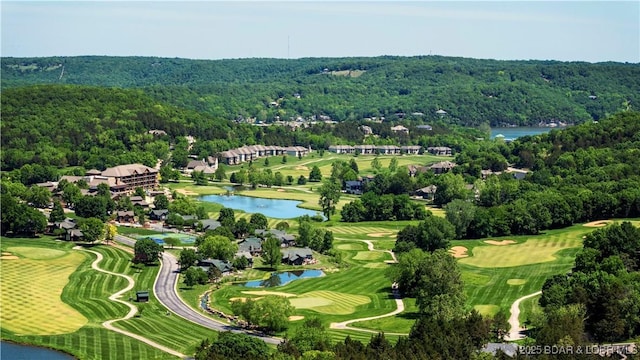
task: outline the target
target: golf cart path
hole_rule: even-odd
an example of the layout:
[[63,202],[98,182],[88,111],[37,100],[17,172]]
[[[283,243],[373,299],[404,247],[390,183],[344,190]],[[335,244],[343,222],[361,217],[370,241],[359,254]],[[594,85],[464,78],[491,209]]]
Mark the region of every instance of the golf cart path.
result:
[[[371,317],[361,318],[349,320],[343,322],[335,323],[331,323],[330,326],[331,329],[345,329],[364,332],[375,333],[379,333],[380,331],[351,327],[347,325],[352,324],[350,323],[372,320],[396,315],[404,311],[405,307],[399,292],[397,289],[392,290],[395,300],[397,309],[389,313]],[[360,240],[368,245],[368,251],[380,251],[389,253],[392,257],[394,262],[397,262],[396,256],[392,251],[388,250],[378,250],[374,248],[374,244],[369,240]],[[386,333],[384,334],[393,335],[404,336],[409,334],[401,333]]]
[[108,271],[100,268],[98,265],[103,259],[103,255],[101,253],[91,250],[84,249],[80,247],[75,247],[78,249],[90,252],[96,255],[96,260],[92,263],[91,267],[95,270],[108,274],[116,276],[123,277],[128,280],[128,285],[123,289],[109,296],[109,300],[121,303],[125,305],[131,310],[122,318],[109,320],[102,323],[103,326],[108,329],[136,339],[160,350],[181,358],[186,358],[187,355],[178,352],[139,335],[114,327],[112,324],[117,321],[131,319],[137,312],[137,307],[125,301],[118,299],[124,294],[132,289],[135,284],[134,280],[129,276]]
[[520,327],[519,318],[520,311],[519,306],[522,301],[535,296],[542,294],[542,290],[534,293],[524,296],[516,300],[512,305],[510,309],[511,314],[509,319],[510,329],[509,333],[504,339],[508,341],[513,341],[522,339],[526,336],[521,333],[524,329]]

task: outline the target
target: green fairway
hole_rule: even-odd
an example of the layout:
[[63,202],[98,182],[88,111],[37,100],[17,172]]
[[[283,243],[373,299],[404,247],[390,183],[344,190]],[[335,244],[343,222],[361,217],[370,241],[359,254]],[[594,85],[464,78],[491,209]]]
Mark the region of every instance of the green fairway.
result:
[[[21,254],[27,256],[31,252],[27,248],[32,248],[37,257],[48,257],[55,254],[53,258],[36,260],[25,257],[18,260],[0,260],[2,268],[2,295],[19,292],[14,300],[2,301],[2,315],[24,311],[21,307],[27,307],[29,301],[38,301],[37,308],[31,310],[34,318],[18,332],[9,325],[15,320],[6,321],[3,317],[0,331],[3,339],[53,348],[70,353],[81,359],[108,359],[112,360],[131,359],[173,359],[176,358],[141,342],[106,329],[100,325],[103,321],[124,316],[128,309],[123,305],[107,300],[108,296],[127,285],[125,279],[94,271],[90,266],[94,257],[87,253],[71,249],[73,243],[55,241],[47,236],[40,239],[8,238],[2,237],[2,252],[9,252],[10,248],[19,248]],[[58,302],[71,309],[85,319],[84,323],[75,325],[55,334],[43,334],[38,330],[45,327],[50,331],[54,327],[68,326],[77,315],[65,319],[66,313],[48,315],[49,311],[61,309]],[[57,288],[57,294],[49,293],[44,296],[35,296],[31,300],[24,296],[34,289],[45,288]],[[125,262],[109,260],[112,254],[105,253],[105,264],[121,268],[130,266]],[[12,262],[26,264],[17,272],[10,269]],[[66,271],[63,283],[57,275],[56,271]],[[98,246],[91,249],[95,250],[107,248],[122,253],[122,251],[109,247]],[[140,335],[145,336],[151,331],[147,330]],[[65,254],[58,257],[60,251]],[[11,280],[7,281],[9,273]]]
[[4,259],[0,260],[2,311],[0,315],[2,327],[18,335],[48,335],[61,334],[73,332],[85,325],[88,321],[86,317],[71,306],[63,302],[61,298],[62,289],[67,285],[70,276],[81,263],[87,258],[84,254],[40,247],[30,247],[17,246],[3,248],[3,253],[9,253],[19,257],[18,259]]

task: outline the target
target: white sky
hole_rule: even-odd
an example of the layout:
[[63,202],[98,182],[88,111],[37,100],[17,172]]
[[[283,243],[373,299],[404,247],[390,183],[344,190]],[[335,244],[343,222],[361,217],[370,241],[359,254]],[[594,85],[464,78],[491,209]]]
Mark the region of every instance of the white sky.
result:
[[640,62],[640,1],[579,1],[557,2],[531,1],[407,1],[193,1],[189,2],[155,1],[1,1],[1,56],[8,57],[62,56],[91,55],[174,57],[200,59],[242,58],[266,57],[275,58],[330,57],[395,55],[437,55],[500,59],[525,59],[598,62],[603,61]]

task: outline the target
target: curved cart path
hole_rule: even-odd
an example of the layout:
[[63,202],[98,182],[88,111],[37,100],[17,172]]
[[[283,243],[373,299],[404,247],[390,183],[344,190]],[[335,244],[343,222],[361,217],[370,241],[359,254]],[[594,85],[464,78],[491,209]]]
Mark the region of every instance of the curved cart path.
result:
[[[216,331],[231,331],[235,333],[242,333],[259,338],[267,343],[276,345],[281,343],[283,339],[276,337],[268,336],[258,332],[254,332],[242,329],[219,321],[205,315],[192,308],[184,302],[177,292],[176,287],[179,275],[179,269],[178,260],[174,255],[167,252],[163,252],[161,259],[160,269],[154,284],[154,293],[158,301],[169,310],[175,314],[187,320]],[[131,247],[135,246],[136,240],[120,235],[116,235],[116,240]]]
[[[403,303],[402,298],[397,290],[393,290],[393,294],[396,303],[397,309],[389,313],[371,317],[348,320],[343,322],[335,323],[330,323],[330,328],[335,329],[345,329],[357,331],[374,333],[378,333],[381,331],[372,330],[368,329],[358,328],[348,326],[349,324],[357,322],[372,320],[396,315],[404,311],[405,308]],[[372,241],[368,240],[360,240],[368,245],[368,251],[380,251],[389,253],[392,256],[393,262],[397,262],[396,256],[392,251],[388,250],[376,250]],[[404,336],[409,334],[403,333],[386,333],[384,334],[393,335]]]
[[510,329],[509,333],[504,339],[508,341],[513,341],[525,338],[525,334],[520,333],[525,329],[520,327],[519,318],[520,311],[519,306],[522,301],[535,296],[542,294],[542,290],[534,293],[524,296],[516,300],[512,305],[510,309],[511,314],[509,319]]
[[90,252],[96,255],[97,259],[91,264],[92,268],[98,271],[116,276],[124,277],[128,281],[128,285],[123,289],[109,296],[109,300],[121,303],[130,308],[129,312],[123,318],[109,320],[102,323],[103,326],[108,329],[136,339],[165,352],[181,358],[186,358],[187,355],[178,352],[139,335],[114,327],[112,324],[117,321],[129,319],[133,317],[137,312],[137,307],[125,301],[118,299],[124,294],[132,289],[135,284],[134,280],[129,276],[112,272],[99,268],[98,265],[103,259],[103,255],[98,252],[81,248],[80,246],[75,248]]

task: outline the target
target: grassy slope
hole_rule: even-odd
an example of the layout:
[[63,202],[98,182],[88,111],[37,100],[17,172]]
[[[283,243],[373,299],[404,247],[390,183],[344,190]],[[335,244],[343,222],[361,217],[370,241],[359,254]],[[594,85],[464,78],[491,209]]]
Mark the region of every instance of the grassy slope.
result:
[[[106,300],[109,295],[125,286],[124,279],[95,271],[91,268],[92,256],[86,256],[86,258],[73,274],[69,277],[69,281],[62,292],[61,300],[81,313],[88,319],[89,323],[76,331],[58,335],[17,335],[3,327],[0,332],[3,339],[53,348],[68,352],[81,359],[111,359],[115,360],[128,359],[170,359],[174,357],[141,342],[105,329],[101,326],[102,322],[109,319],[124,316],[128,310],[122,305]],[[55,248],[68,252],[77,251],[70,248],[75,244],[55,241],[49,238],[44,237],[40,239],[8,238],[2,238],[2,249],[13,246],[27,246],[36,248]],[[28,281],[29,271],[24,268],[24,282]],[[12,309],[3,304],[3,313]],[[43,300],[41,307],[48,307],[48,302]]]

